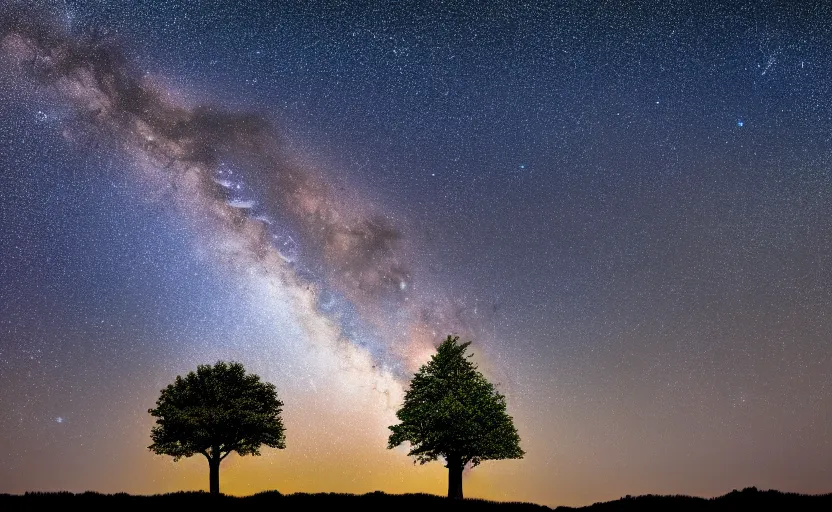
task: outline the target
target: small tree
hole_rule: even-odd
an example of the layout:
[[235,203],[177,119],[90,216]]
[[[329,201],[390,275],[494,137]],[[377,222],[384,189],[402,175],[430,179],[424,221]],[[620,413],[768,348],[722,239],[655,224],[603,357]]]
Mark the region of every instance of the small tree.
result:
[[242,364],[234,362],[226,363],[221,361],[213,365],[198,365],[196,372],[189,372],[184,378],[177,376],[174,382],[163,389],[154,409],[148,411],[157,421],[151,432],[152,445],[148,448],[157,454],[174,456],[174,461],[197,454],[205,456],[209,464],[210,494],[219,495],[219,463],[233,451],[241,455],[260,455],[259,449],[261,445],[282,449],[285,445],[284,428],[281,417],[283,403],[278,399],[275,386],[271,383],[261,382],[259,376],[246,373]]
[[411,448],[408,454],[423,464],[443,457],[448,469],[448,497],[463,499],[462,470],[470,462],[474,467],[484,460],[523,458],[524,452],[519,445],[520,439],[511,417],[506,412],[506,400],[482,375],[466,353],[470,342],[458,343],[458,336],[448,336],[428,363],[422,366],[414,376],[397,416],[401,423],[390,427],[389,450],[407,441]]

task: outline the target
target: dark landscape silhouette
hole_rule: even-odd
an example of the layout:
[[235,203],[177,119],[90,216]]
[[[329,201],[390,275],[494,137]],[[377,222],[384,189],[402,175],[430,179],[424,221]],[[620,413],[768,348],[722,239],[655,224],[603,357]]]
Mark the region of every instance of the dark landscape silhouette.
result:
[[87,507],[163,506],[168,507],[233,507],[240,509],[269,506],[282,511],[307,510],[328,510],[399,511],[422,510],[443,511],[447,510],[482,511],[561,511],[580,510],[590,512],[648,511],[671,511],[694,512],[763,510],[790,511],[827,511],[832,509],[832,494],[814,495],[781,492],[774,490],[761,491],[751,487],[709,499],[681,495],[663,496],[659,495],[629,496],[613,501],[596,503],[585,507],[571,507],[559,506],[553,509],[539,504],[516,502],[502,502],[474,499],[455,500],[428,494],[413,494],[393,495],[377,491],[361,495],[332,493],[298,493],[284,495],[277,491],[268,491],[242,497],[212,494],[205,492],[181,492],[148,496],[136,496],[123,493],[109,495],[92,492],[74,494],[67,492],[45,493],[33,492],[22,495],[0,494],[0,506],[4,508]]

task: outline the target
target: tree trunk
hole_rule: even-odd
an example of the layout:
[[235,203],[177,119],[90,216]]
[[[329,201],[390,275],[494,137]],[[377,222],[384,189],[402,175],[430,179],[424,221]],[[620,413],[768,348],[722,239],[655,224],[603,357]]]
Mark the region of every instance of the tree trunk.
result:
[[450,454],[447,460],[447,467],[449,472],[448,489],[448,498],[457,499],[463,499],[462,475],[463,467],[462,461],[460,455]]
[[209,458],[210,478],[210,495],[219,495],[219,472],[220,464],[221,460],[218,451]]

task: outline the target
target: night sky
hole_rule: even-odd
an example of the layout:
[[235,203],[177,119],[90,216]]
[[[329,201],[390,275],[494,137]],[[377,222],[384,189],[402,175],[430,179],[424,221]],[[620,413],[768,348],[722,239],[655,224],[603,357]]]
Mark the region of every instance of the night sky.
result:
[[286,450],[264,449],[262,457],[228,457],[220,474],[223,492],[445,492],[447,473],[441,462],[415,467],[405,448],[385,449],[408,379],[449,333],[470,341],[481,371],[505,394],[526,454],[524,460],[488,461],[465,474],[465,496],[571,506],[645,493],[712,496],[749,486],[810,493],[830,492],[832,468],[832,4],[825,2],[471,2],[242,2],[51,2],[40,6],[2,1],[0,13],[0,493],[55,490],[148,493],[208,488],[208,466],[200,456],[175,463],[148,450],[152,408],[161,388],[199,364],[234,359],[276,386],[285,406]]

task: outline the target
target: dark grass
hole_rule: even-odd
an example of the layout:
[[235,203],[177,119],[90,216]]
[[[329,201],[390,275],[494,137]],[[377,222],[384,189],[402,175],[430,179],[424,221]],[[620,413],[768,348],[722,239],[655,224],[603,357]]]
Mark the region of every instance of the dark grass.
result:
[[74,494],[69,492],[29,492],[22,495],[0,494],[0,510],[15,510],[24,508],[35,510],[48,509],[63,510],[70,506],[74,509],[135,509],[139,507],[156,507],[166,510],[177,508],[189,510],[193,507],[224,508],[229,510],[262,509],[280,511],[327,511],[356,510],[364,512],[378,511],[393,512],[417,510],[422,512],[457,511],[519,511],[536,512],[551,511],[548,507],[529,503],[509,502],[498,502],[476,499],[467,499],[460,501],[451,501],[444,497],[427,494],[414,494],[392,495],[378,491],[362,495],[329,493],[308,494],[300,493],[284,495],[276,491],[268,491],[244,497],[221,495],[215,497],[206,492],[183,492],[146,496],[121,493],[108,495],[92,492]]
[[[553,510],[541,505],[516,502],[497,502],[477,499],[451,500],[440,496],[425,494],[390,495],[378,491],[362,495],[327,493],[310,494],[302,493],[284,495],[275,490],[242,497],[220,495],[215,497],[205,492],[183,492],[146,496],[121,493],[115,494],[55,492],[51,493],[31,492],[20,495],[0,494],[0,510],[85,509],[132,510],[153,507],[163,510],[200,508],[238,510],[262,508],[279,511],[337,511],[346,510],[398,512],[417,510],[422,512],[461,511],[517,511],[540,512]],[[774,491],[759,491],[754,487],[710,499],[687,496],[665,496],[651,495],[632,497],[580,507],[556,507],[556,511],[565,512],[576,510],[595,512],[644,511],[791,511],[832,511],[832,494],[818,495],[807,495]]]

